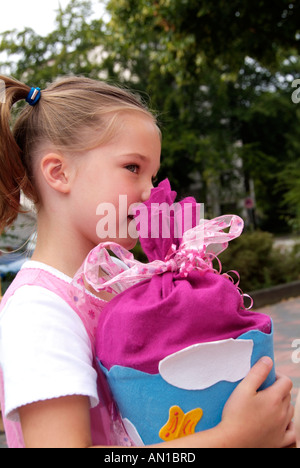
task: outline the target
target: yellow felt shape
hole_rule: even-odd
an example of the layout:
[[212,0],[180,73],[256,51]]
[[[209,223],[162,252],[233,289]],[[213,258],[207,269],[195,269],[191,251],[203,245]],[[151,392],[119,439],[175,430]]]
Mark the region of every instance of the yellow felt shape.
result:
[[185,414],[179,406],[174,406],[170,408],[169,415],[169,419],[165,426],[163,426],[159,433],[159,436],[162,440],[167,441],[173,440],[190,435],[195,433],[195,429],[197,425],[201,419],[203,415],[203,410],[199,408],[190,411]]

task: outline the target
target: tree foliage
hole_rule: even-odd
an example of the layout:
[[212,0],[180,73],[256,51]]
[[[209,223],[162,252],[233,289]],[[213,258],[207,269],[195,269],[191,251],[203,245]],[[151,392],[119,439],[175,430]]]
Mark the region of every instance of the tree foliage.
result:
[[[228,187],[242,197],[248,195],[250,178],[254,180],[258,211],[263,225],[272,230],[280,229],[289,215],[282,203],[287,187],[280,186],[284,169],[300,157],[291,144],[299,126],[299,117],[296,106],[291,102],[291,82],[300,74],[299,49],[299,3],[290,1],[218,2],[192,0],[184,1],[110,0],[107,5],[112,17],[108,26],[114,33],[109,60],[119,64],[120,77],[125,76],[125,71],[130,69],[128,84],[147,91],[155,108],[161,110],[164,135],[163,158],[163,175],[168,175],[179,191],[187,191],[195,172],[200,174],[201,182],[198,186],[199,196],[207,202],[209,191],[213,190],[221,200]],[[237,171],[237,157],[242,159],[241,171]],[[238,184],[238,177],[243,179],[243,184]]]
[[40,36],[34,30],[27,28],[23,31],[14,30],[3,33],[0,45],[0,51],[5,51],[8,57],[1,67],[2,73],[7,71],[16,77],[29,83],[38,83],[41,88],[59,76],[70,74],[78,74],[87,75],[97,78],[99,73],[99,63],[95,66],[96,62],[94,49],[100,44],[103,33],[103,23],[101,19],[89,21],[92,13],[91,1],[71,0],[65,9],[60,8],[57,13],[55,30],[46,36]]

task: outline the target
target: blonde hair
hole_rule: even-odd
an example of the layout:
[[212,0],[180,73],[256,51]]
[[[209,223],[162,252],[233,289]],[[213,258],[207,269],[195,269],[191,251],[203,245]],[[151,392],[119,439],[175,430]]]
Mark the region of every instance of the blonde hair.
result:
[[129,111],[139,112],[151,118],[156,124],[156,118],[141,101],[138,97],[127,90],[98,81],[82,77],[69,77],[58,80],[41,92],[41,99],[34,107],[27,105],[20,112],[13,126],[12,123],[12,108],[18,101],[26,99],[32,88],[12,78],[0,76],[5,86],[5,99],[0,99],[0,231],[13,222],[20,211],[20,198],[21,192],[34,203],[38,203],[38,195],[33,178],[33,155],[39,144],[44,143],[50,143],[58,150],[79,153],[99,146],[113,137],[117,130],[118,116],[122,113]]

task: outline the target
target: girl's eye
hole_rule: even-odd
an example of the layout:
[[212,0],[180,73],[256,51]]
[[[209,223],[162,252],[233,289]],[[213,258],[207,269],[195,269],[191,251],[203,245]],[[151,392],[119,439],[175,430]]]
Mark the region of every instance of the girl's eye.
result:
[[137,165],[131,164],[133,165],[130,165],[126,166],[126,169],[131,172],[137,174],[139,169],[139,166]]

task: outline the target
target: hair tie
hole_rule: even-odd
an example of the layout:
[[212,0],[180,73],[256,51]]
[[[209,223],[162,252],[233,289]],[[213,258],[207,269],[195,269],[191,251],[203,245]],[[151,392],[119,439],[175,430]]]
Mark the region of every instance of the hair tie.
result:
[[41,89],[38,87],[32,87],[26,99],[27,103],[28,103],[32,106],[35,106],[41,97]]

